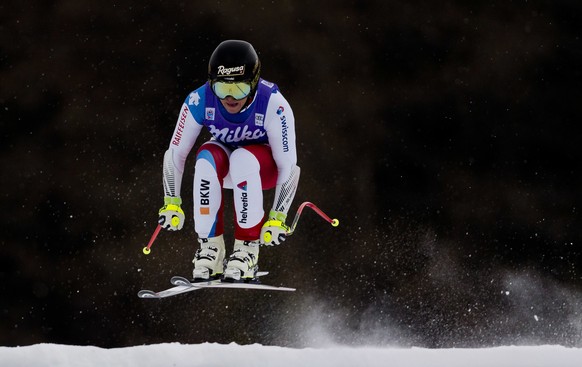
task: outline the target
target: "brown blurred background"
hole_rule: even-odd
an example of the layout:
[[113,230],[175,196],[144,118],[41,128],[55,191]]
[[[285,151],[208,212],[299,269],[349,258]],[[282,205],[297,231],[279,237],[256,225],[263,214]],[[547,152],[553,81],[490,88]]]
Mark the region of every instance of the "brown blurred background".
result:
[[[297,347],[329,343],[454,347],[541,343],[582,346],[582,259],[580,142],[582,45],[581,40],[582,5],[576,1],[348,1],[340,2],[278,1],[19,1],[7,0],[0,4],[0,140],[2,228],[0,239],[0,345],[22,345],[45,342],[115,347],[165,342],[263,343]],[[180,233],[161,233],[148,258],[140,252],[152,234],[163,199],[161,165],[182,102],[189,92],[205,82],[208,57],[221,40],[233,38],[251,41],[261,56],[264,78],[277,83],[295,111],[302,178],[293,209],[308,199],[341,221],[336,230],[306,210],[294,235],[282,247],[263,249],[260,266],[271,273],[265,283],[298,287],[294,294],[245,291],[201,291],[161,301],[137,299],[139,288],[163,289],[174,274],[189,275],[196,243],[191,214],[192,156],[183,183],[187,224]]]

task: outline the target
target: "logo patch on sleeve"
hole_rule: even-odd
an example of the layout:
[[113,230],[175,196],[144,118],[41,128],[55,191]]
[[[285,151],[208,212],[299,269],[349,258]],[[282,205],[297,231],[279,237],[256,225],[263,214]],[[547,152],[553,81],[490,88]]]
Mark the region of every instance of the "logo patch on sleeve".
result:
[[214,121],[215,117],[215,110],[216,109],[207,107],[205,110],[205,119],[207,120]]

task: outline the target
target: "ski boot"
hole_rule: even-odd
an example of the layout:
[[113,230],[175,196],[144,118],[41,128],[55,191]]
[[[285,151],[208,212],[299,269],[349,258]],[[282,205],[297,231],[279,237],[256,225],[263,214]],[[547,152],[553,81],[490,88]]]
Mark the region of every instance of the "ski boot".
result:
[[215,237],[198,239],[201,248],[196,251],[193,261],[194,265],[193,274],[194,282],[200,282],[218,279],[222,275],[224,268],[225,247],[223,235]]
[[260,240],[250,241],[235,240],[234,249],[228,260],[223,277],[223,281],[228,282],[251,282],[256,281],[256,274],[258,270],[258,260]]

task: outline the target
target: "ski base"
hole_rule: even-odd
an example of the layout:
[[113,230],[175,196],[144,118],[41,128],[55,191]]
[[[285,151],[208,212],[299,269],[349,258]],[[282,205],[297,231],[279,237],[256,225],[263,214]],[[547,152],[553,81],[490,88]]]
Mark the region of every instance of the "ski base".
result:
[[295,288],[272,286],[258,283],[258,277],[268,274],[268,272],[258,272],[255,279],[247,281],[230,282],[218,280],[213,280],[201,282],[192,282],[186,278],[179,276],[172,277],[170,281],[174,287],[157,292],[149,290],[140,290],[137,297],[145,299],[149,298],[158,299],[165,298],[193,291],[209,288],[250,289],[272,291],[286,291],[291,292],[296,290]]

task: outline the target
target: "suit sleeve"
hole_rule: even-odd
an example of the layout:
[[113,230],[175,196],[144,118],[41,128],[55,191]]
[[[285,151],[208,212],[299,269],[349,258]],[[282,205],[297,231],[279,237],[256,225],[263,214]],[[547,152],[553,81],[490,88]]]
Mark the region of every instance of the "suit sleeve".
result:
[[169,146],[164,155],[163,162],[163,178],[164,196],[180,197],[181,193],[181,186],[184,170],[186,160],[199,135],[202,128],[201,124],[197,122],[189,105],[186,101],[182,106],[178,118]]
[[265,122],[265,127],[272,153],[278,169],[278,175],[273,206],[272,211],[287,213],[292,202],[297,188],[300,170],[297,164],[296,138],[295,129],[295,119],[291,107],[285,98],[278,92],[272,95],[267,108]]

